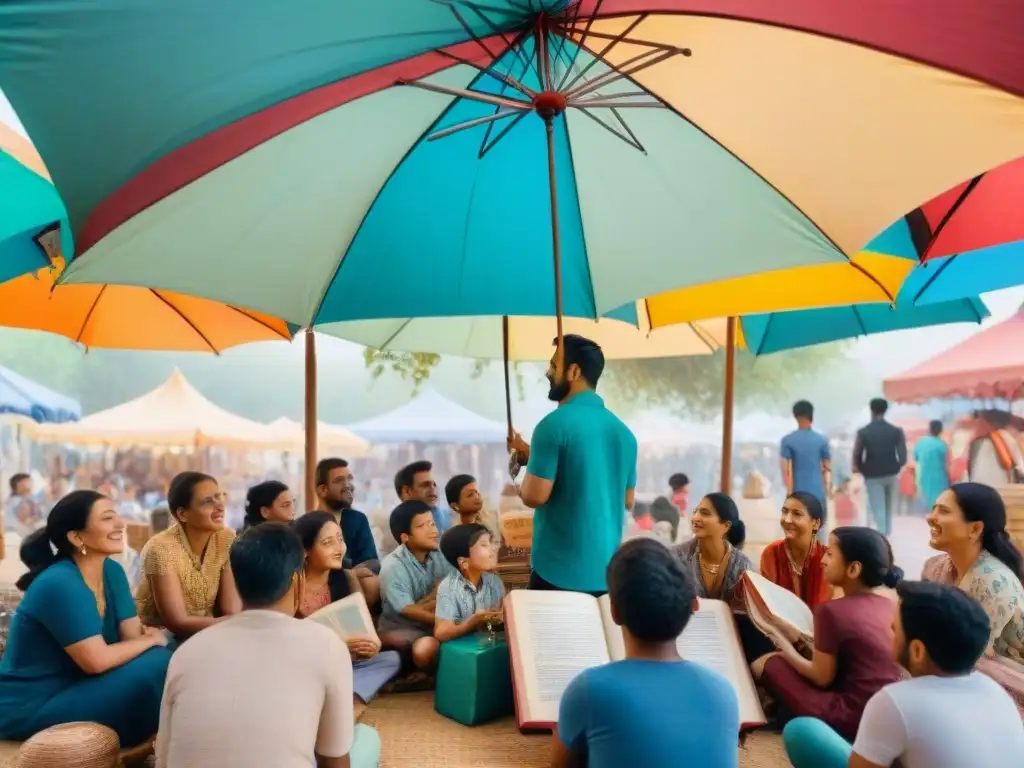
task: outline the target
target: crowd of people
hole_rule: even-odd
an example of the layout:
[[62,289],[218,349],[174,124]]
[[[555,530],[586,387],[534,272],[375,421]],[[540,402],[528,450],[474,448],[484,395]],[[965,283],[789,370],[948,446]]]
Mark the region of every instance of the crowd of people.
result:
[[[697,596],[731,605],[747,661],[793,765],[925,768],[1006,766],[1007,756],[1024,754],[1024,575],[1021,554],[1006,532],[1006,506],[994,488],[972,483],[957,483],[939,494],[927,518],[935,551],[919,582],[903,581],[885,533],[870,527],[838,526],[821,539],[825,519],[824,488],[790,490],[781,509],[782,538],[765,548],[756,566],[743,551],[743,527],[735,501],[725,493],[708,493],[688,512],[685,476],[673,476],[673,499],[650,510],[652,526],[667,525],[673,534],[667,543],[650,536],[622,540],[635,486],[636,440],[595,392],[605,362],[599,346],[569,335],[549,367],[550,397],[560,404],[534,431],[532,443],[511,436],[512,465],[526,467],[518,490],[525,505],[535,509],[529,588],[609,595],[613,620],[622,627],[626,659],[579,673],[563,694],[552,749],[553,768],[674,765],[679,754],[700,765],[737,766],[738,696],[726,677],[679,656],[677,641],[691,617]],[[365,708],[387,685],[403,691],[431,686],[443,644],[479,630],[500,628],[506,587],[497,573],[499,536],[481,521],[482,502],[472,476],[458,474],[444,489],[458,524],[439,532],[438,490],[428,465],[412,463],[395,476],[398,503],[388,521],[398,548],[380,559],[367,517],[354,508],[354,480],[345,460],[327,457],[316,468],[317,509],[299,515],[291,489],[272,479],[249,488],[242,532],[227,527],[224,496],[215,477],[189,470],[172,479],[167,501],[174,524],[151,537],[141,552],[141,579],[133,596],[117,556],[125,547],[125,525],[110,498],[94,490],[74,490],[55,503],[43,528],[24,539],[20,555],[29,569],[17,585],[23,592],[0,664],[0,738],[23,739],[62,722],[92,721],[113,728],[126,748],[152,739],[160,768],[200,765],[378,766],[380,735],[358,720]],[[813,640],[757,629],[746,614],[743,573],[753,570],[795,595],[814,612]],[[344,638],[307,617],[357,593],[374,616],[375,634]],[[681,513],[688,514],[692,538],[675,544]]]

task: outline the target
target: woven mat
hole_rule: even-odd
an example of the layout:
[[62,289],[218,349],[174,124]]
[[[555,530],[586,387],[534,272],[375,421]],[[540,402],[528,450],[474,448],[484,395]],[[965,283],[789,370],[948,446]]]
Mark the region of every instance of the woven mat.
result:
[[[383,695],[372,702],[361,721],[376,728],[382,739],[382,759],[380,768],[478,768],[484,764],[488,768],[546,768],[550,763],[550,735],[522,735],[517,731],[514,718],[506,718],[496,722],[469,728],[442,717],[433,710],[433,693]],[[789,764],[785,757],[780,736],[775,733],[754,733],[740,751],[740,768],[787,768]]]

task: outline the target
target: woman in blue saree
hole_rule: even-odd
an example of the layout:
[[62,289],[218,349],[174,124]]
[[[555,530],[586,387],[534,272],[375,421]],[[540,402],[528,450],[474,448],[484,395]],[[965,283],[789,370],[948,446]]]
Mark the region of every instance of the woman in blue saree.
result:
[[22,559],[30,569],[17,585],[26,592],[10,624],[7,647],[0,662],[0,739],[23,740],[48,727],[69,722],[92,721],[116,730],[123,748],[137,746],[156,734],[162,691],[170,657],[164,633],[141,626],[123,567],[107,557],[121,551],[125,542],[125,526],[108,498],[92,490],[77,490],[62,498],[50,512],[45,529],[22,543]]

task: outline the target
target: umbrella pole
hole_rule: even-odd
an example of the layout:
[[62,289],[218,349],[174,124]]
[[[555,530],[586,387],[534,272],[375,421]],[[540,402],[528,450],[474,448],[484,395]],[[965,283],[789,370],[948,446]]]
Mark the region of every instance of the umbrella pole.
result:
[[721,469],[720,488],[722,492],[728,494],[731,489],[733,434],[734,395],[736,333],[737,317],[729,317],[727,321],[725,368],[724,381]]
[[558,112],[548,112],[541,115],[544,119],[546,132],[549,179],[549,193],[550,201],[553,257],[556,325],[556,374],[560,375],[564,374],[564,358],[562,288],[562,274],[559,219],[556,178],[555,145],[554,138],[553,121]]
[[304,403],[305,439],[305,504],[307,511],[315,508],[315,469],[317,461],[317,368],[315,335],[312,328],[307,328],[305,338],[305,399]]
[[509,366],[509,319],[507,315],[502,317],[503,362],[507,432],[508,439],[511,440],[514,433],[511,409],[510,381]]

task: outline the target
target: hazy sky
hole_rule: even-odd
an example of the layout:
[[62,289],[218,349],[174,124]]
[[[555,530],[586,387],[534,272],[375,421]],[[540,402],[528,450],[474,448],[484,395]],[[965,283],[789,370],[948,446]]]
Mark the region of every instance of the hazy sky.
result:
[[[875,375],[888,376],[905,369],[964,339],[978,330],[975,325],[964,324],[897,332],[862,339],[857,342],[851,354],[866,363]],[[992,317],[984,326],[1005,319],[1013,314],[1024,302],[1024,286],[986,294],[982,297],[992,313]],[[28,136],[17,116],[0,90],[0,121]]]

